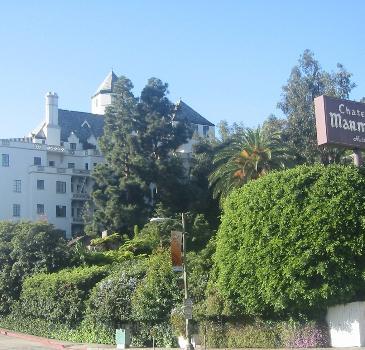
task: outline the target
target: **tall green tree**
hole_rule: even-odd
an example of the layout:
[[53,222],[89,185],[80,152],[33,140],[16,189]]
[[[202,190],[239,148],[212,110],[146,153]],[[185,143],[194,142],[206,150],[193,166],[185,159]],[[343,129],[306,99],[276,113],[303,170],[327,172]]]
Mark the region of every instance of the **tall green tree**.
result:
[[132,232],[134,225],[142,226],[157,204],[161,203],[166,207],[172,208],[176,211],[182,210],[187,201],[186,187],[187,175],[181,160],[174,152],[176,148],[185,142],[191,135],[191,129],[183,122],[173,122],[173,105],[167,97],[167,84],[156,78],[149,79],[139,98],[135,97],[132,92],[133,84],[129,79],[121,76],[115,86],[111,105],[106,109],[105,119],[104,134],[100,140],[100,147],[107,162],[99,166],[94,173],[95,187],[93,194],[96,210],[91,224],[87,230],[95,233],[107,229],[118,232]]
[[92,217],[92,222],[87,228],[88,232],[97,233],[105,229],[118,232],[127,229],[135,224],[140,224],[144,221],[147,214],[147,204],[145,198],[148,194],[148,186],[137,169],[145,164],[144,160],[141,156],[141,143],[136,131],[141,123],[138,113],[138,99],[132,93],[133,85],[130,80],[123,76],[115,83],[112,103],[106,110],[104,121],[104,133],[99,142],[101,150],[105,158],[105,163],[97,167],[93,174],[95,182],[94,189],[92,194],[95,207],[95,211]]
[[278,107],[283,111],[287,118],[287,124],[285,132],[287,141],[295,153],[297,163],[310,163],[319,162],[325,163],[339,162],[344,151],[334,149],[320,148],[317,145],[314,106],[313,102],[314,98],[323,94],[340,98],[348,98],[351,91],[356,85],[351,80],[352,74],[347,71],[342,64],[337,64],[337,71],[333,72],[328,72],[322,69],[318,61],[314,58],[314,54],[309,50],[305,50],[298,61],[298,65],[294,66],[286,85],[283,87],[282,100],[278,103]]
[[271,134],[265,133],[262,128],[258,127],[255,129],[246,128],[243,132],[235,134],[230,141],[214,157],[213,164],[215,167],[214,171],[210,174],[209,179],[211,186],[213,186],[213,196],[220,199],[221,203],[234,188],[239,187],[251,180],[257,179],[270,171],[270,170],[283,168],[289,157],[287,150],[277,133]]

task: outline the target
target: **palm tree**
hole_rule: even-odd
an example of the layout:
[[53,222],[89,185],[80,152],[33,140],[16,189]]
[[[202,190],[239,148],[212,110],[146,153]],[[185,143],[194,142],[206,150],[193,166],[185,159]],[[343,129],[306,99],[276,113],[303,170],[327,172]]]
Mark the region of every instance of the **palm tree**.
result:
[[226,197],[233,188],[242,186],[251,180],[256,179],[266,174],[271,170],[276,169],[283,169],[289,158],[287,149],[283,144],[278,133],[270,135],[259,126],[255,129],[246,128],[243,131],[232,136],[231,141],[214,156],[213,163],[215,169],[209,176],[210,185],[213,186],[213,194],[214,198],[220,197],[221,206]]

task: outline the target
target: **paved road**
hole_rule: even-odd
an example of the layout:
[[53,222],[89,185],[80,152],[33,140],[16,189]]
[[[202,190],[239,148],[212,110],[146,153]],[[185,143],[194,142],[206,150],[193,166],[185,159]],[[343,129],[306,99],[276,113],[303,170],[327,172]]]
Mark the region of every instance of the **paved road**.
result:
[[1,335],[0,336],[0,350],[45,350],[54,349],[54,347],[48,347],[39,343],[29,341],[12,337]]

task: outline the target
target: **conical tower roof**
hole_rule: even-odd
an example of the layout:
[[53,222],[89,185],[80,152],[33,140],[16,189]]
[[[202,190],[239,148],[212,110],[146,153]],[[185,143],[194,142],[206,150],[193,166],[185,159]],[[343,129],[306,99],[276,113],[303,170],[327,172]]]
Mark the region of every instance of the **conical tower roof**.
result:
[[113,86],[114,84],[118,79],[117,75],[112,70],[106,77],[102,83],[100,85],[95,93],[96,96],[99,93],[108,93],[112,92]]

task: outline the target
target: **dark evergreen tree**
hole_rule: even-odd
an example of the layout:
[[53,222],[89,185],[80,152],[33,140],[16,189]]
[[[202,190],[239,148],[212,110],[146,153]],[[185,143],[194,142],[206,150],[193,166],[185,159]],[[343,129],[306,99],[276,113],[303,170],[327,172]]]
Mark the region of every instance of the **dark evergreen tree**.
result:
[[132,93],[133,85],[130,80],[121,76],[115,85],[111,105],[106,108],[104,127],[104,133],[99,142],[101,150],[105,158],[105,163],[97,167],[93,174],[95,185],[93,193],[93,198],[95,209],[91,224],[87,227],[87,232],[97,233],[104,229],[119,232],[126,231],[135,224],[143,223],[147,214],[147,206],[145,198],[148,194],[148,186],[139,175],[136,169],[140,167],[144,157],[139,157],[141,145],[136,131],[140,124],[137,111],[138,100]]
[[114,88],[112,103],[106,110],[105,119],[104,134],[100,141],[100,146],[106,160],[105,164],[98,166],[94,173],[95,185],[93,197],[96,208],[91,224],[88,228],[88,232],[99,232],[104,229],[119,232],[132,232],[134,225],[143,225],[155,207],[159,203],[176,211],[184,210],[188,202],[187,174],[179,157],[173,152],[191,136],[191,131],[185,122],[173,122],[173,105],[166,96],[168,92],[167,85],[157,78],[151,78],[143,90],[139,99],[134,96],[132,92],[133,85],[126,77],[120,77]]

